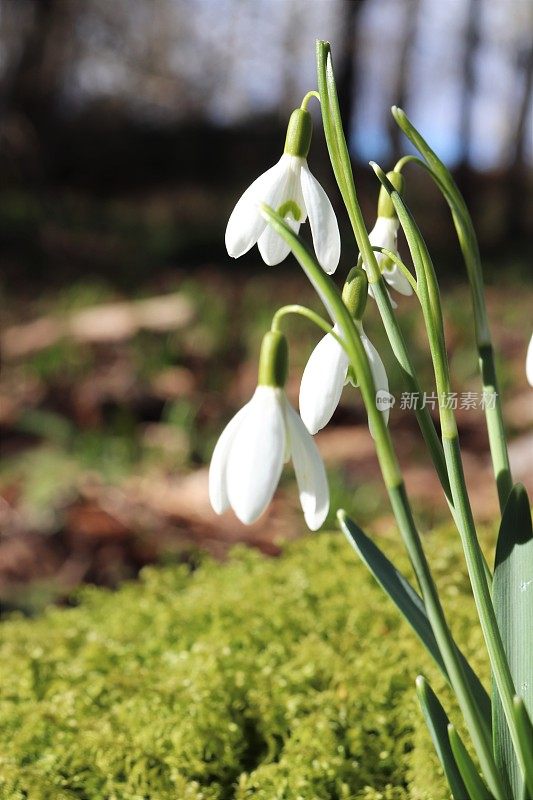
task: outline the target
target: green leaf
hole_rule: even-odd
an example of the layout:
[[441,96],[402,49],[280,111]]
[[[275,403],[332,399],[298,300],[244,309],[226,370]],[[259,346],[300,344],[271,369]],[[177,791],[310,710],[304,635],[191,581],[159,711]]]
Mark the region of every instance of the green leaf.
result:
[[449,720],[439,700],[426,680],[421,675],[416,678],[416,689],[424,717],[437,753],[450,787],[454,800],[465,800],[468,796],[466,788],[458,768],[451,748],[448,731]]
[[449,723],[448,728],[449,741],[459,771],[466,787],[467,793],[466,797],[470,800],[493,800],[493,797],[483,782],[474,763],[471,758],[466,749],[454,726]]
[[514,704],[515,718],[524,758],[525,772],[525,781],[527,788],[523,793],[524,800],[533,800],[533,726],[524,705],[523,699],[518,696],[514,696]]
[[484,284],[478,243],[470,214],[464,199],[450,172],[410,121],[403,110],[393,105],[392,113],[396,122],[425,160],[424,165],[448,203],[456,230],[471,288],[474,317],[475,336],[480,360],[480,369],[483,379],[484,390],[489,394],[495,394],[496,402],[494,406],[488,402],[485,409],[493,468],[497,484],[500,506],[502,510],[512,488],[512,481],[502,416],[500,396],[495,368],[493,348],[490,339],[489,325],[484,294]]
[[[533,532],[530,508],[526,489],[520,484],[516,484],[510,494],[504,510],[497,542],[493,586],[493,601],[498,624],[513,680],[517,693],[522,699],[529,716],[533,713]],[[508,775],[514,797],[521,798],[524,790],[524,774],[526,770],[527,758],[523,752],[515,752],[498,693],[493,691],[493,725],[496,760],[502,771]]]
[[[437,664],[448,682],[449,678],[422,599],[403,574],[399,572],[389,560],[372,541],[343,511],[338,511],[338,517],[341,528],[352,546],[382,588],[394,603]],[[478,705],[485,717],[491,719],[490,700],[484,688],[462,653],[458,651],[468,683]]]

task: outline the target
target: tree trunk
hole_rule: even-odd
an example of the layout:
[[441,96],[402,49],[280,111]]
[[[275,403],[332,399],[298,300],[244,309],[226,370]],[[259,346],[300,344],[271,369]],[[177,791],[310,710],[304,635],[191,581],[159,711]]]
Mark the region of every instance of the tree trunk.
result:
[[470,149],[472,122],[471,110],[472,100],[475,90],[475,77],[474,70],[475,58],[479,43],[479,27],[478,22],[481,0],[469,0],[468,13],[464,39],[463,78],[459,124],[459,140],[460,154],[457,172],[457,182],[468,206],[474,195],[471,189],[472,172],[470,168]]
[[[405,8],[405,20],[402,39],[400,43],[397,70],[392,95],[394,104],[405,110],[408,98],[409,68],[411,53],[415,42],[420,5],[420,0],[404,0]],[[389,123],[389,130],[392,148],[393,159],[396,161],[400,156],[401,152],[402,133],[400,129],[391,116]]]
[[355,107],[355,95],[356,61],[354,57],[356,49],[356,33],[357,19],[365,0],[344,0],[344,35],[341,47],[341,58],[338,69],[336,69],[336,80],[340,110],[344,126],[347,142],[349,147],[351,129]]
[[506,220],[505,231],[507,236],[512,239],[518,239],[527,236],[529,211],[527,201],[529,173],[526,164],[525,152],[526,148],[527,122],[532,102],[533,92],[533,45],[524,55],[523,59],[519,59],[518,68],[524,71],[523,93],[518,112],[515,131],[513,139],[515,144],[512,163],[509,168],[509,174],[505,184],[507,189],[505,206],[506,210]]

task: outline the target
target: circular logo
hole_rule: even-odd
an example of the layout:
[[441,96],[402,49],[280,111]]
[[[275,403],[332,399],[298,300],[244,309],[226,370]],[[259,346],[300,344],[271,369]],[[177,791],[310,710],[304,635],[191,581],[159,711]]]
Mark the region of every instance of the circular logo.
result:
[[380,411],[384,411],[393,407],[395,403],[395,397],[387,391],[381,389],[376,392],[376,399],[375,397],[376,406]]

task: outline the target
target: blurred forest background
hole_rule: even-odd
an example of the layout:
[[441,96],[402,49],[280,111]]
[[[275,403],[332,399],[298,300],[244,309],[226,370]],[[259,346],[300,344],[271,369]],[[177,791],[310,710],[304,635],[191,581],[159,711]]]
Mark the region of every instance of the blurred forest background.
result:
[[[533,283],[527,237],[533,222],[533,2],[527,0],[199,0],[1,0],[0,7],[0,241],[2,316],[0,519],[0,595],[5,609],[37,610],[52,600],[65,600],[83,580],[113,586],[151,561],[177,559],[194,563],[200,549],[222,557],[234,541],[245,541],[275,555],[279,540],[304,533],[292,478],[287,475],[269,513],[249,529],[227,514],[221,520],[208,509],[205,468],[220,428],[254,388],[258,341],[279,302],[302,301],[317,305],[292,259],[275,269],[264,268],[255,249],[235,263],[224,252],[224,228],[233,204],[250,181],[279,158],[288,114],[315,85],[315,38],[330,40],[361,201],[369,227],[373,224],[378,187],[367,160],[389,167],[408,149],[388,113],[391,103],[401,105],[453,171],[471,208],[485,264],[489,306],[500,364],[515,476],[532,486],[533,405],[524,374],[525,351],[532,327]],[[406,195],[432,250],[445,297],[451,362],[457,390],[479,391],[465,276],[447,209],[423,174],[409,168]],[[332,474],[332,504],[345,506],[376,532],[390,520],[358,395],[347,391],[333,424],[317,438]],[[413,494],[428,530],[446,512],[410,413],[395,408],[390,420]],[[488,521],[497,509],[481,409],[458,411],[477,517]],[[344,241],[339,281],[357,257],[327,159],[317,106],[315,134],[309,161],[337,209]],[[431,388],[421,323],[414,299],[401,300],[402,325],[417,344],[416,359]],[[297,398],[299,375],[317,335],[299,321],[295,325],[290,394]],[[396,395],[404,388],[371,306],[367,331],[380,343]]]

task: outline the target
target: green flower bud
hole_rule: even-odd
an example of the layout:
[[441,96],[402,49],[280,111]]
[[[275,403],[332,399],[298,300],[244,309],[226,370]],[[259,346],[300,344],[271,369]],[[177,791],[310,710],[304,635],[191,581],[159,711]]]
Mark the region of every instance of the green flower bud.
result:
[[299,108],[292,112],[288,125],[284,151],[285,154],[306,158],[309,151],[312,135],[312,118],[309,112],[303,109]]
[[[396,217],[396,212],[392,200],[384,186],[382,186],[380,190],[378,201],[378,217]],[[404,186],[404,180],[402,174],[398,172],[390,171],[386,176],[401,196]]]
[[288,371],[288,348],[287,341],[284,335],[278,331],[269,331],[264,336],[262,341],[259,361],[258,378],[258,385],[269,386],[279,388],[283,388],[286,382]]
[[349,274],[342,291],[342,300],[352,315],[354,319],[358,321],[362,319],[366,305],[368,294],[368,280],[367,275],[364,269],[360,267],[353,267]]

